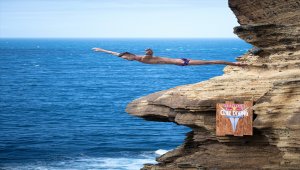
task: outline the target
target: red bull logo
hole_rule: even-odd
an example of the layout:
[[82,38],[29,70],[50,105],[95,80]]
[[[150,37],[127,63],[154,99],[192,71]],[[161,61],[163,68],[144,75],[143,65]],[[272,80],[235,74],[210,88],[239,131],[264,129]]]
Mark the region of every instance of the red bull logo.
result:
[[217,136],[233,135],[235,136],[252,135],[252,102],[246,102],[243,104],[235,104],[232,102],[226,102],[225,104],[223,103],[217,104],[216,127]]

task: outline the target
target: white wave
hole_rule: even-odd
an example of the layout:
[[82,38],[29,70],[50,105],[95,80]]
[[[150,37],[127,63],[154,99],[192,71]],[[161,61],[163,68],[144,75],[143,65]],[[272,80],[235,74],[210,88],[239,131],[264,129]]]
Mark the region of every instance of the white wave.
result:
[[156,154],[160,156],[168,152],[168,150],[159,149],[155,151],[155,155]]
[[72,170],[87,170],[85,169],[94,170],[138,170],[144,166],[142,165],[146,163],[150,163],[155,164],[156,162],[154,157],[140,158],[109,158],[101,157],[99,158],[80,158],[72,160],[56,162],[53,162],[48,164],[42,163],[20,164],[8,165],[4,166],[4,170]]

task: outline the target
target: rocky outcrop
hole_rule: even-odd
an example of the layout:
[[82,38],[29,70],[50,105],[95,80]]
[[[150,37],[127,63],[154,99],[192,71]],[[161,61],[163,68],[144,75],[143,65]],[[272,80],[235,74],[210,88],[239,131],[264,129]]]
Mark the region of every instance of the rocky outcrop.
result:
[[298,0],[248,0],[244,1],[236,0],[229,0],[229,6],[234,13],[237,17],[240,26],[235,27],[234,31],[239,37],[252,44],[259,47],[268,53],[275,53],[279,51],[295,51],[300,50],[300,1]]
[[[160,163],[156,165],[146,165],[144,169],[168,170],[217,168],[218,169],[299,169],[300,165],[300,66],[300,2],[296,0],[247,0],[243,1],[229,0],[229,5],[237,17],[241,26],[235,27],[235,32],[239,37],[261,49],[259,53],[248,53],[236,59],[251,65],[246,67],[235,67],[227,66],[224,70],[224,75],[200,83],[176,87],[171,89],[155,93],[135,100],[128,105],[126,111],[131,114],[148,120],[161,121],[169,121],[190,127],[194,130],[188,134],[184,144],[156,159]],[[241,137],[228,136],[224,137],[215,137],[215,104],[227,100],[241,102],[245,100],[254,100],[254,135]]]

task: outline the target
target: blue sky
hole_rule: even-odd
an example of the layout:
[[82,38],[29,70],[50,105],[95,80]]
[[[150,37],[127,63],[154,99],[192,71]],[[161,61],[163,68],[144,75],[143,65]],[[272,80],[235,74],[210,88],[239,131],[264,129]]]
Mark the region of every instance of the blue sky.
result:
[[207,38],[211,37],[216,38],[229,38],[236,37],[233,33],[233,27],[238,25],[235,16],[229,8],[226,0],[0,0],[0,37],[49,37],[58,38],[56,37],[103,38]]

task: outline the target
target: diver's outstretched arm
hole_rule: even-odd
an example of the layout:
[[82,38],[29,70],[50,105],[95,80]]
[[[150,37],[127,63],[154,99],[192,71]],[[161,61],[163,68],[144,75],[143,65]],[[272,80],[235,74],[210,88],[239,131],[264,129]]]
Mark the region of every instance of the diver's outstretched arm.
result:
[[102,52],[117,56],[121,55],[120,54],[120,53],[107,50],[105,50],[101,48],[92,48],[93,51],[98,52]]

